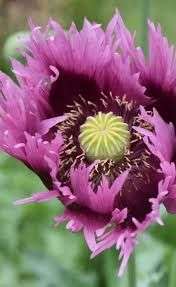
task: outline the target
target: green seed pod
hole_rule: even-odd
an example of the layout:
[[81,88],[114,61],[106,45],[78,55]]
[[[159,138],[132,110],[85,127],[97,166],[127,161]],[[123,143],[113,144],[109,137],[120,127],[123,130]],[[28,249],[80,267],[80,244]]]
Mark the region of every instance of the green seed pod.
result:
[[84,151],[87,157],[92,160],[106,160],[110,159],[118,161],[124,156],[125,152],[129,145],[130,139],[130,133],[128,129],[128,125],[124,122],[122,116],[116,116],[111,112],[106,114],[101,112],[100,111],[97,115],[88,117],[85,122],[80,128],[79,142],[81,147]]

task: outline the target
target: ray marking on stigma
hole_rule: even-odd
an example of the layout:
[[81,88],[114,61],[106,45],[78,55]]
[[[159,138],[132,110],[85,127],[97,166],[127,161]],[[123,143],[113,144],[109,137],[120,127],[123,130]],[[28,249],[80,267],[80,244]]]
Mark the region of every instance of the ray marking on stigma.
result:
[[104,113],[99,111],[95,116],[89,116],[83,125],[81,125],[80,130],[79,140],[81,147],[86,154],[89,159],[94,160],[104,160],[108,159],[119,160],[124,156],[125,152],[129,145],[130,139],[130,133],[128,129],[128,124],[124,122],[122,117],[114,115],[112,112]]

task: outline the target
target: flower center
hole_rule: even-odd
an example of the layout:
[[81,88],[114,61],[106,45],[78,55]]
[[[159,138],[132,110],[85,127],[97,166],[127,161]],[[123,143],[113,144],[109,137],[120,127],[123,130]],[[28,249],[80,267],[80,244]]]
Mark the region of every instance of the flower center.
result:
[[80,130],[79,140],[81,147],[85,153],[87,157],[92,160],[104,160],[111,159],[117,161],[123,158],[125,152],[129,145],[130,141],[130,133],[128,129],[128,125],[124,122],[122,116],[115,116],[112,112],[106,113],[99,112],[94,116],[89,116],[83,125],[81,125]]

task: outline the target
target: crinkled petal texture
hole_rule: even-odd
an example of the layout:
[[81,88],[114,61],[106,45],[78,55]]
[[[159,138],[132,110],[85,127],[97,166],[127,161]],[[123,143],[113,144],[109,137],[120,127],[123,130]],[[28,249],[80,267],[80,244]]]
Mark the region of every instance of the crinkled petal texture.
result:
[[[140,85],[138,81],[139,73],[131,73],[129,60],[127,59],[124,64],[121,57],[117,52],[118,40],[114,41],[115,23],[116,21],[113,19],[108,26],[105,32],[101,29],[100,25],[90,24],[86,19],[82,29],[79,33],[74,24],[70,28],[66,33],[57,23],[51,20],[48,25],[47,30],[43,32],[40,28],[31,24],[31,39],[27,44],[25,56],[28,64],[24,66],[15,61],[13,63],[14,70],[21,84],[28,89],[35,90],[35,95],[42,104],[46,104],[45,108],[56,114],[62,114],[66,106],[71,103],[80,95],[89,100],[95,100],[102,92],[106,94],[111,93],[122,97],[125,93],[131,99],[135,99],[142,103],[146,101],[144,94],[145,88]],[[48,108],[46,103],[50,103]]]
[[114,35],[115,23],[113,18],[104,33],[99,24],[90,24],[86,19],[82,29],[79,33],[73,24],[66,33],[55,21],[50,21],[46,30],[42,31],[40,27],[35,27],[31,22],[31,35],[30,39],[26,44],[26,49],[24,56],[27,64],[23,65],[14,59],[13,64],[13,69],[15,73],[19,84],[18,85],[1,73],[0,78],[0,88],[2,96],[0,100],[1,117],[0,122],[0,144],[1,148],[10,154],[21,160],[41,176],[43,181],[49,186],[51,185],[50,175],[51,169],[51,163],[49,167],[47,158],[53,161],[53,169],[59,160],[58,155],[63,141],[61,135],[57,134],[49,133],[50,129],[63,120],[62,116],[65,110],[66,105],[70,104],[80,95],[89,100],[95,100],[99,98],[101,93],[112,93],[117,96],[126,94],[130,99],[134,99],[142,103],[146,101],[144,94],[144,89],[138,82],[138,74],[131,73],[128,61],[124,64],[119,54],[115,53],[118,43],[114,39]]
[[43,126],[48,126],[44,119],[44,114],[42,115],[39,110],[37,101],[28,94],[13,82],[8,77],[1,73],[0,76],[1,89],[0,108],[1,112],[0,125],[0,149],[21,160],[29,167],[37,173],[46,184],[47,186],[51,186],[52,182],[50,174],[55,169],[59,159],[58,154],[63,142],[61,135],[58,133],[53,139],[43,139],[41,131]]
[[[56,224],[67,221],[67,228],[74,232],[82,231],[93,256],[114,245],[119,249],[122,262],[119,272],[121,276],[136,244],[136,237],[155,221],[161,223],[159,212],[160,205],[163,201],[169,211],[175,212],[176,208],[171,202],[176,201],[174,193],[175,167],[173,162],[175,139],[174,127],[163,120],[155,110],[151,116],[141,107],[141,117],[153,129],[135,128],[138,133],[143,137],[143,143],[158,164],[157,178],[156,183],[145,183],[145,194],[143,195],[140,182],[138,193],[133,189],[132,193],[124,192],[125,186],[129,186],[132,181],[129,177],[131,170],[127,168],[118,174],[112,183],[108,177],[102,176],[101,181],[95,190],[90,179],[95,162],[89,165],[81,164],[71,168],[69,185],[63,184],[59,180],[60,156],[64,147],[64,138],[58,130],[58,124],[66,119],[67,107],[77,101],[80,95],[87,102],[91,101],[96,105],[103,93],[107,96],[123,98],[127,103],[133,101],[138,104],[148,104],[149,93],[147,83],[155,76],[154,83],[161,84],[163,89],[170,89],[175,81],[168,87],[168,77],[174,76],[171,55],[168,61],[171,65],[166,72],[161,71],[157,66],[167,59],[166,54],[162,55],[156,64],[154,55],[147,66],[141,51],[134,47],[133,38],[125,27],[119,15],[115,15],[104,32],[99,24],[90,24],[86,19],[82,29],[79,33],[74,23],[66,33],[56,22],[51,20],[45,32],[31,23],[31,38],[26,44],[24,56],[26,60],[26,65],[13,60],[13,68],[19,84],[16,84],[3,74],[0,75],[0,88],[2,95],[0,99],[0,148],[23,162],[36,173],[40,176],[49,191],[37,193],[26,199],[19,200],[15,204],[20,204],[47,201],[57,197],[65,207],[64,213],[55,217]],[[146,194],[145,203],[145,215],[134,211],[136,206],[141,205]],[[150,24],[151,35],[162,38],[159,31],[154,29]],[[160,40],[163,45],[167,46],[166,40]],[[159,78],[157,72],[163,73]],[[174,53],[168,49],[166,53]],[[140,82],[142,78],[142,86]]]
[[[161,162],[161,169],[163,173],[167,178],[169,182],[167,190],[167,194],[164,199],[164,204],[168,212],[172,213],[176,213],[176,178],[175,155],[175,148],[176,144],[175,139],[175,135],[174,137],[175,131],[173,126],[170,122],[169,127],[166,123],[165,122],[163,126],[161,123],[162,119],[159,116],[159,122],[155,122],[158,127],[155,128],[159,131],[154,136],[150,133],[146,133],[146,131],[144,130],[140,130],[143,135],[145,135],[144,139],[149,149],[151,150],[160,158]],[[153,118],[149,116],[148,120],[149,122],[154,121],[157,114],[156,110]],[[143,108],[142,110],[142,117],[146,119],[147,114],[146,113]],[[163,143],[161,139],[162,136],[164,136],[166,140],[166,142],[165,140],[166,145],[160,143],[162,142]],[[169,128],[168,130],[167,125]]]
[[172,213],[176,213],[176,174],[175,159],[176,145],[175,130],[173,124],[169,124],[165,123],[156,110],[154,110],[153,116],[148,115],[143,107],[141,107],[141,115],[142,119],[151,124],[155,127],[155,133],[149,132],[144,129],[138,128],[137,129],[140,133],[144,135],[144,140],[150,151],[154,154],[160,159],[161,163],[161,170],[167,180],[167,193],[163,199],[164,204],[168,212]]
[[[145,86],[146,90],[145,94],[151,98],[151,104],[149,104],[148,108],[155,107],[166,122],[172,122],[176,128],[176,115],[175,111],[176,101],[176,54],[175,47],[169,44],[168,40],[162,33],[160,25],[156,26],[150,21],[148,21],[148,36],[149,40],[148,47],[149,52],[146,60],[145,57],[140,47],[135,47],[134,37],[125,26],[119,14],[116,29],[116,34],[120,41],[120,46],[124,59],[128,58],[133,72],[140,72],[140,81],[143,86]],[[166,176],[170,176],[170,186],[167,198],[164,203],[168,211],[172,213],[176,212],[175,173],[175,148],[173,149],[172,164],[168,158],[170,151],[171,144],[170,142],[164,147],[162,143],[162,146],[165,151],[165,155],[168,154],[165,158],[166,162],[162,164],[162,170]],[[166,136],[164,127],[161,129],[160,136]],[[151,148],[156,148],[156,154],[158,154],[158,147],[154,144]],[[161,145],[161,138],[157,145]],[[146,137],[147,142],[149,137]],[[175,145],[175,141],[172,143]]]
[[[144,137],[144,141],[151,153],[157,156],[160,163],[160,168],[159,172],[164,174],[163,180],[158,181],[156,193],[153,197],[148,198],[150,205],[150,210],[146,213],[145,217],[141,220],[131,215],[130,206],[122,207],[117,205],[116,201],[118,197],[123,190],[125,183],[128,179],[130,169],[125,171],[118,176],[111,186],[107,177],[103,177],[96,192],[93,190],[90,179],[90,174],[94,165],[87,166],[81,165],[77,168],[73,168],[71,172],[71,187],[61,187],[57,180],[54,185],[58,187],[58,192],[53,191],[35,194],[32,197],[16,202],[20,204],[50,200],[54,197],[59,197],[65,205],[65,210],[63,214],[55,217],[56,225],[67,221],[67,228],[73,232],[83,231],[85,239],[92,253],[92,258],[103,251],[115,245],[120,251],[119,257],[122,261],[118,274],[121,277],[126,267],[129,258],[137,243],[137,237],[153,223],[163,224],[160,215],[160,206],[163,201],[166,205],[170,206],[172,194],[170,187],[175,177],[175,170],[171,163],[170,164],[174,151],[174,146],[175,138],[174,127],[170,124],[165,123],[155,110],[152,117],[141,106],[141,118],[153,126],[153,131],[148,131],[141,128],[137,131]],[[149,185],[145,187],[150,194],[151,185]],[[164,129],[165,133],[160,133]]]
[[122,53],[125,60],[128,58],[129,59],[132,71],[136,73],[139,72],[140,74],[140,82],[146,89],[145,95],[151,98],[151,103],[148,107],[155,106],[158,111],[163,118],[168,122],[173,122],[176,126],[176,116],[175,112],[176,98],[175,85],[176,87],[176,56],[175,47],[172,45],[170,45],[166,37],[162,33],[160,25],[156,26],[150,21],[148,21],[148,55],[146,60],[141,47],[135,47],[134,35],[131,34],[125,26],[119,14],[117,17],[116,34],[119,40]]
[[[58,154],[63,141],[61,135],[50,133],[50,129],[63,120],[63,114],[67,105],[72,104],[80,94],[87,100],[92,100],[96,102],[99,98],[101,93],[119,95],[125,95],[130,99],[143,103],[147,100],[144,94],[144,88],[139,84],[138,79],[139,75],[136,73],[131,73],[129,62],[123,63],[121,56],[115,52],[119,42],[114,40],[115,22],[114,18],[109,24],[105,32],[102,29],[99,24],[90,24],[86,19],[82,29],[79,33],[74,24],[70,27],[69,31],[64,31],[61,26],[51,19],[45,31],[31,23],[31,37],[26,43],[26,48],[24,54],[27,63],[24,65],[13,59],[13,70],[18,81],[18,85],[1,73],[0,78],[0,88],[2,95],[0,102],[1,115],[0,124],[0,131],[1,135],[0,144],[1,148],[10,154],[21,160],[41,176],[43,181],[51,170],[46,160],[48,157],[54,161],[53,165],[59,162]],[[47,180],[51,177],[48,175]]]

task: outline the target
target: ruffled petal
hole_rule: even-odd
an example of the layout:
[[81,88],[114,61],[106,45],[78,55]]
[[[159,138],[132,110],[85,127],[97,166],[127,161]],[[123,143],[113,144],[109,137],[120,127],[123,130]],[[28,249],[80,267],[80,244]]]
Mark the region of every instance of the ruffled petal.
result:
[[101,183],[98,187],[97,192],[92,191],[91,183],[89,179],[92,166],[88,167],[84,166],[85,165],[80,165],[77,169],[72,169],[71,176],[71,182],[74,193],[74,195],[76,198],[76,202],[80,205],[84,206],[95,212],[97,212],[101,214],[107,214],[112,212],[113,208],[114,201],[117,194],[121,189],[128,175],[129,170],[122,173],[122,174],[118,176],[110,188],[108,180],[104,176]]
[[119,259],[122,259],[121,264],[119,269],[118,276],[122,276],[126,268],[129,258],[133,251],[137,243],[137,239],[139,235],[145,231],[152,223],[156,222],[159,224],[163,224],[160,215],[160,205],[164,200],[168,193],[168,188],[170,180],[170,177],[166,177],[165,179],[159,182],[158,187],[158,194],[156,198],[152,198],[149,200],[152,205],[151,211],[147,214],[143,222],[139,222],[135,217],[132,220],[136,228],[136,229],[128,227],[126,228],[120,223],[123,223],[127,216],[127,211],[125,208],[123,211],[115,210],[112,214],[112,222],[116,224],[116,227],[110,228],[109,223],[106,228],[101,228],[101,230],[96,233],[98,237],[98,241],[92,254],[92,258],[96,256],[105,250],[111,248],[114,244],[119,251],[120,249]]
[[83,229],[84,236],[90,250],[94,250],[94,249],[96,245],[96,236],[95,231],[99,228],[100,228],[104,225],[106,220],[103,217],[99,216],[99,217],[93,214],[91,214],[84,212],[74,211],[67,209],[66,209],[63,215],[60,215],[54,218],[54,221],[58,224],[67,221],[67,229],[71,230],[73,232],[79,232]]
[[168,212],[174,214],[176,213],[176,168],[174,163],[173,162],[169,163],[170,162],[165,162],[161,164],[161,168],[163,172],[168,179],[169,183],[167,187],[167,194],[163,202]]
[[144,108],[145,107],[141,107],[141,118],[148,123],[151,124],[154,129],[154,133],[148,130],[143,128],[135,127],[133,128],[136,130],[144,136],[144,140],[147,146],[152,153],[157,156],[161,161],[171,161],[173,157],[175,150],[175,146],[176,140],[174,127],[172,123],[168,124],[163,120],[156,110],[153,110],[153,116],[146,112]]
[[20,205],[34,203],[39,202],[37,203],[48,201],[59,196],[59,195],[58,191],[51,191],[47,192],[41,192],[33,194],[31,197],[23,199],[17,200],[13,203],[16,205]]

